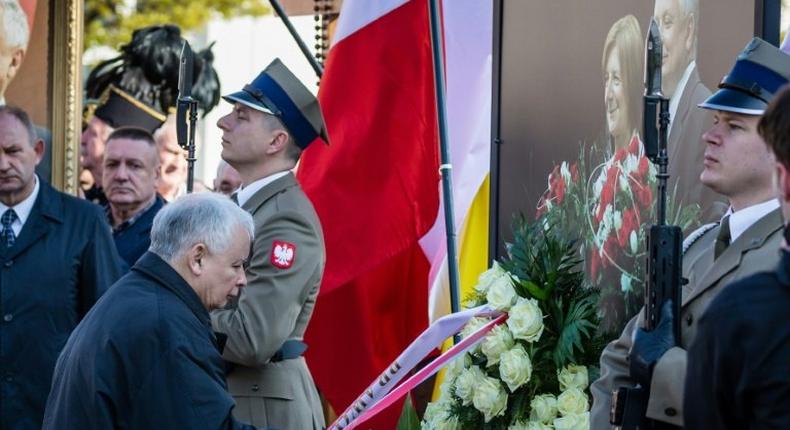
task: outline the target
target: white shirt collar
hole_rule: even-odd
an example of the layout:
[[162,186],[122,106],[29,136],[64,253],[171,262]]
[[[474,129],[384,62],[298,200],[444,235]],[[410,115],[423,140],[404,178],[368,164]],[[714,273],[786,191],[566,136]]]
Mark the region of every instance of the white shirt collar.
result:
[[246,186],[243,186],[237,193],[237,198],[239,206],[243,206],[254,194],[265,186],[290,173],[290,169],[285,171],[278,172],[257,180]]
[[753,205],[735,212],[730,208],[724,216],[730,216],[729,225],[731,238],[730,243],[734,242],[739,236],[756,222],[780,206],[778,199],[772,199],[765,202]]
[[673,122],[679,106],[679,101],[685,88],[687,84],[691,73],[695,69],[696,65],[695,61],[691,61],[684,72],[671,98],[669,103],[670,123],[670,129]]
[[[33,190],[29,196],[11,208],[14,209],[18,219],[12,223],[12,229],[15,235],[19,236],[20,232],[31,212],[40,189],[40,182],[38,176],[34,175],[35,184]],[[10,208],[1,202],[0,202],[0,215]]]

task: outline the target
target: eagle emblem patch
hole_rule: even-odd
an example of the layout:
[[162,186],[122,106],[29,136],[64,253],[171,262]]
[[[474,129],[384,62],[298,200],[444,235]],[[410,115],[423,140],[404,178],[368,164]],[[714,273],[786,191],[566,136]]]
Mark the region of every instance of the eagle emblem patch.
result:
[[295,258],[296,246],[291,243],[275,240],[273,243],[271,253],[271,262],[274,266],[283,269],[291,268]]

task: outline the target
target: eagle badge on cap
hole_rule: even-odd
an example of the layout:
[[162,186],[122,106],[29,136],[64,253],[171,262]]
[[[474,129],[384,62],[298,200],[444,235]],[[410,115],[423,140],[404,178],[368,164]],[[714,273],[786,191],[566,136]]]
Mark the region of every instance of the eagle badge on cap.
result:
[[274,240],[271,252],[271,263],[276,267],[283,269],[291,268],[295,258],[296,247],[294,244],[287,242]]

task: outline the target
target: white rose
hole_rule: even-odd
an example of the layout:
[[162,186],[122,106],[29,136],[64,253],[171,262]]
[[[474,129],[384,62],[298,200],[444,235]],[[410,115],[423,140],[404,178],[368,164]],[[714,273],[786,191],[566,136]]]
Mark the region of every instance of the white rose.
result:
[[630,251],[635,254],[638,250],[638,239],[637,234],[635,230],[632,230],[629,236],[629,241]]
[[528,354],[522,345],[518,345],[501,355],[501,362],[499,367],[500,377],[507,385],[511,392],[515,392],[518,388],[530,380],[532,372],[532,363]]
[[[460,333],[462,338],[466,338],[468,337],[486,324],[488,321],[487,319],[478,317],[474,317],[469,320],[464,327]],[[479,343],[469,350],[470,353],[478,353],[480,350],[480,343]]]
[[545,423],[551,423],[557,415],[557,400],[553,395],[547,394],[535,396],[530,403],[530,421],[533,421]]
[[432,421],[432,429],[437,430],[461,430],[461,427],[456,416],[453,416],[448,410],[445,413],[438,416]]
[[529,422],[521,421],[516,423],[512,424],[508,427],[508,430],[552,430],[552,427],[543,423],[537,422]]
[[622,272],[620,282],[621,291],[626,292],[630,292],[632,289],[632,278],[627,274]]
[[503,415],[506,409],[508,397],[499,380],[489,377],[484,377],[475,389],[473,400],[473,404],[476,409],[483,413],[485,422],[489,422],[493,417]]
[[615,230],[619,230],[621,228],[622,224],[622,212],[618,211],[614,212],[613,221],[613,225]]
[[568,164],[565,160],[561,164],[560,172],[562,177],[566,184],[566,185],[571,183],[572,179]]
[[570,388],[577,388],[580,390],[586,389],[589,384],[588,375],[588,371],[585,366],[577,365],[568,365],[559,372],[558,381],[562,390],[567,390]]
[[507,272],[495,261],[490,269],[486,270],[480,275],[478,279],[478,283],[474,287],[477,292],[481,294],[486,294],[491,285],[499,278],[507,275]]
[[486,376],[478,366],[471,366],[471,367],[463,370],[458,376],[455,381],[455,387],[454,394],[462,401],[463,405],[468,405],[472,403],[476,386],[483,380]]
[[566,415],[581,414],[588,410],[588,400],[586,394],[577,388],[569,388],[560,394],[557,398],[557,407],[560,414],[564,416]]
[[491,330],[484,338],[481,349],[487,360],[487,368],[496,365],[500,360],[500,356],[514,346],[514,340],[512,335],[506,325],[498,325]]
[[490,287],[487,293],[486,298],[490,305],[499,310],[508,311],[515,301],[518,296],[514,288],[512,280],[509,275],[504,275],[496,279]]
[[525,340],[528,342],[534,342],[539,340],[544,328],[542,312],[536,299],[531,299],[519,298],[514,306],[510,310],[507,324],[515,338]]
[[431,402],[427,404],[423,417],[423,423],[430,425],[436,417],[440,415],[444,410],[444,402],[438,401],[436,402]]
[[564,416],[553,421],[554,429],[557,430],[589,430],[589,411],[581,414],[573,414]]

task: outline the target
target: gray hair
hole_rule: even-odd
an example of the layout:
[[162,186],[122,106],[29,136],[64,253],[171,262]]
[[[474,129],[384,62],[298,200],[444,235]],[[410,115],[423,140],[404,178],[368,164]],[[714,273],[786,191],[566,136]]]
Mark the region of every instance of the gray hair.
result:
[[22,9],[17,0],[0,0],[0,9],[2,9],[2,24],[5,34],[5,42],[8,48],[19,48],[26,49],[29,41],[30,32],[26,13]]
[[248,234],[251,241],[254,237],[254,225],[251,215],[242,209],[225,196],[212,193],[193,193],[181,197],[166,205],[154,218],[151,234],[151,244],[149,250],[170,263],[197,243],[204,243],[212,252],[224,252],[236,238],[236,227],[241,226]]
[[691,54],[693,59],[696,59],[697,52],[699,21],[699,4],[698,0],[678,0],[679,7],[682,15],[686,17],[693,16],[694,32],[692,41]]

